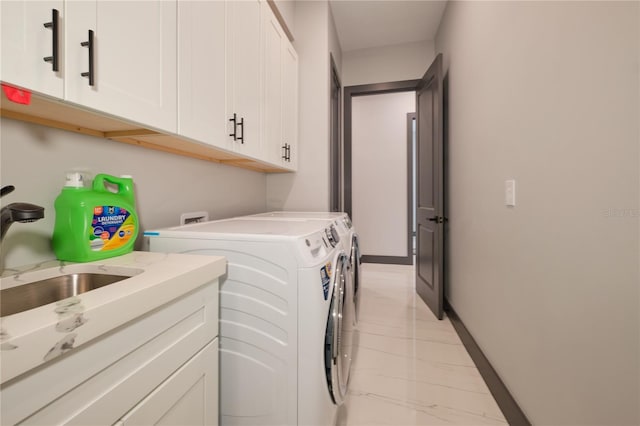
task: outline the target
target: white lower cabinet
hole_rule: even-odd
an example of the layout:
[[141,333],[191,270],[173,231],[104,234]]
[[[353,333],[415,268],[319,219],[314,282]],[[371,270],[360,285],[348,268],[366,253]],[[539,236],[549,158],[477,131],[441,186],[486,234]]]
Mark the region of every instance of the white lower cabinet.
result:
[[61,358],[3,384],[1,401],[2,425],[145,425],[218,425],[218,282],[216,280],[180,298],[85,345],[78,347]]
[[218,418],[217,404],[209,404],[205,401],[218,401],[218,340],[216,339],[203,349],[163,383],[119,421],[115,426],[149,425],[212,425],[217,424]]

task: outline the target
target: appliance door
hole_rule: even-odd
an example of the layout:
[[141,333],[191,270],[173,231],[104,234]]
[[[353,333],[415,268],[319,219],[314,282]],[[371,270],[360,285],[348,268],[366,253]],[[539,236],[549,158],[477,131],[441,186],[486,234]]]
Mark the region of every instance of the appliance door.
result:
[[361,255],[359,249],[358,235],[355,233],[352,234],[351,246],[350,261],[352,272],[353,295],[354,311],[354,324],[359,320],[360,292],[360,275]]
[[342,404],[346,395],[352,356],[353,318],[352,292],[350,264],[347,255],[340,251],[334,263],[336,267],[332,286],[333,290],[331,304],[328,317],[325,338],[325,369],[328,385],[333,401],[337,405]]

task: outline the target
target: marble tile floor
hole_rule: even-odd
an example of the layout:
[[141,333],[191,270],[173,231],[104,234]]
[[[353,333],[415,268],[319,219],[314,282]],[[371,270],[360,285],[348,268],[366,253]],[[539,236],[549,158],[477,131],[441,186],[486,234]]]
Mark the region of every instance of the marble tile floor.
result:
[[362,290],[358,339],[355,344],[355,358],[351,371],[348,396],[339,413],[338,426],[368,425],[484,425],[507,424],[505,419],[448,318],[438,321],[414,290],[414,268],[410,266],[362,264]]

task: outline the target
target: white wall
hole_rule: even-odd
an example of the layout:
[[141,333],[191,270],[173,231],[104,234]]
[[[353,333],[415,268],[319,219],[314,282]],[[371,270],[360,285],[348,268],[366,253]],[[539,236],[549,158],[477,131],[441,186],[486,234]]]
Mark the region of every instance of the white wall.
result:
[[423,41],[398,45],[349,51],[343,53],[342,66],[342,81],[343,87],[355,85],[418,79],[422,77],[435,57],[433,41]]
[[330,53],[333,57],[339,77],[342,79],[342,67],[343,59],[342,61],[343,54],[342,50],[338,36],[335,22],[330,7],[328,9],[328,21],[329,26],[328,30],[329,44],[329,49]]
[[[16,190],[2,199],[2,205],[20,201],[39,205],[45,207],[45,219],[29,224],[13,224],[6,235],[1,247],[6,267],[23,265],[55,258],[50,245],[55,218],[54,201],[64,185],[66,170],[78,169],[115,175],[131,174],[134,179],[138,213],[143,230],[179,224],[180,213],[192,211],[207,211],[213,219],[265,211],[266,178],[264,174],[156,151],[116,142],[2,118],[0,122],[1,139],[0,152],[0,180],[3,185],[14,185]],[[144,247],[142,230],[135,245],[138,249]]]
[[[640,15],[638,2],[449,2],[436,41],[437,51],[443,52],[449,83],[449,160],[447,177],[449,184],[447,297],[531,422],[545,425],[640,424],[640,397],[639,220],[640,177],[639,172],[639,95]],[[504,180],[514,178],[517,184],[515,209],[504,206]]]
[[294,46],[299,56],[299,111],[298,172],[291,174],[275,174],[267,176],[267,210],[277,210],[283,209],[290,210],[325,211],[329,210],[329,156],[330,118],[329,114],[330,90],[330,52],[340,64],[339,46],[335,45],[337,41],[327,0],[321,1],[305,1],[296,3],[294,18],[296,27]]
[[404,92],[376,95],[360,96],[352,98],[352,220],[357,226],[360,242],[360,250],[363,255],[407,257],[408,244],[408,170],[407,113],[415,112],[415,92]]

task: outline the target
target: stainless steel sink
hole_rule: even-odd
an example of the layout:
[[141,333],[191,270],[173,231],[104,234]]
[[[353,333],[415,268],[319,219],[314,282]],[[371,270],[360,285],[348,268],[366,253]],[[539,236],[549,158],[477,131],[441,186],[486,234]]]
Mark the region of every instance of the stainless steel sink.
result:
[[56,276],[0,290],[0,317],[10,315],[28,310],[74,296],[130,278],[132,275],[121,275],[102,273],[81,272]]

